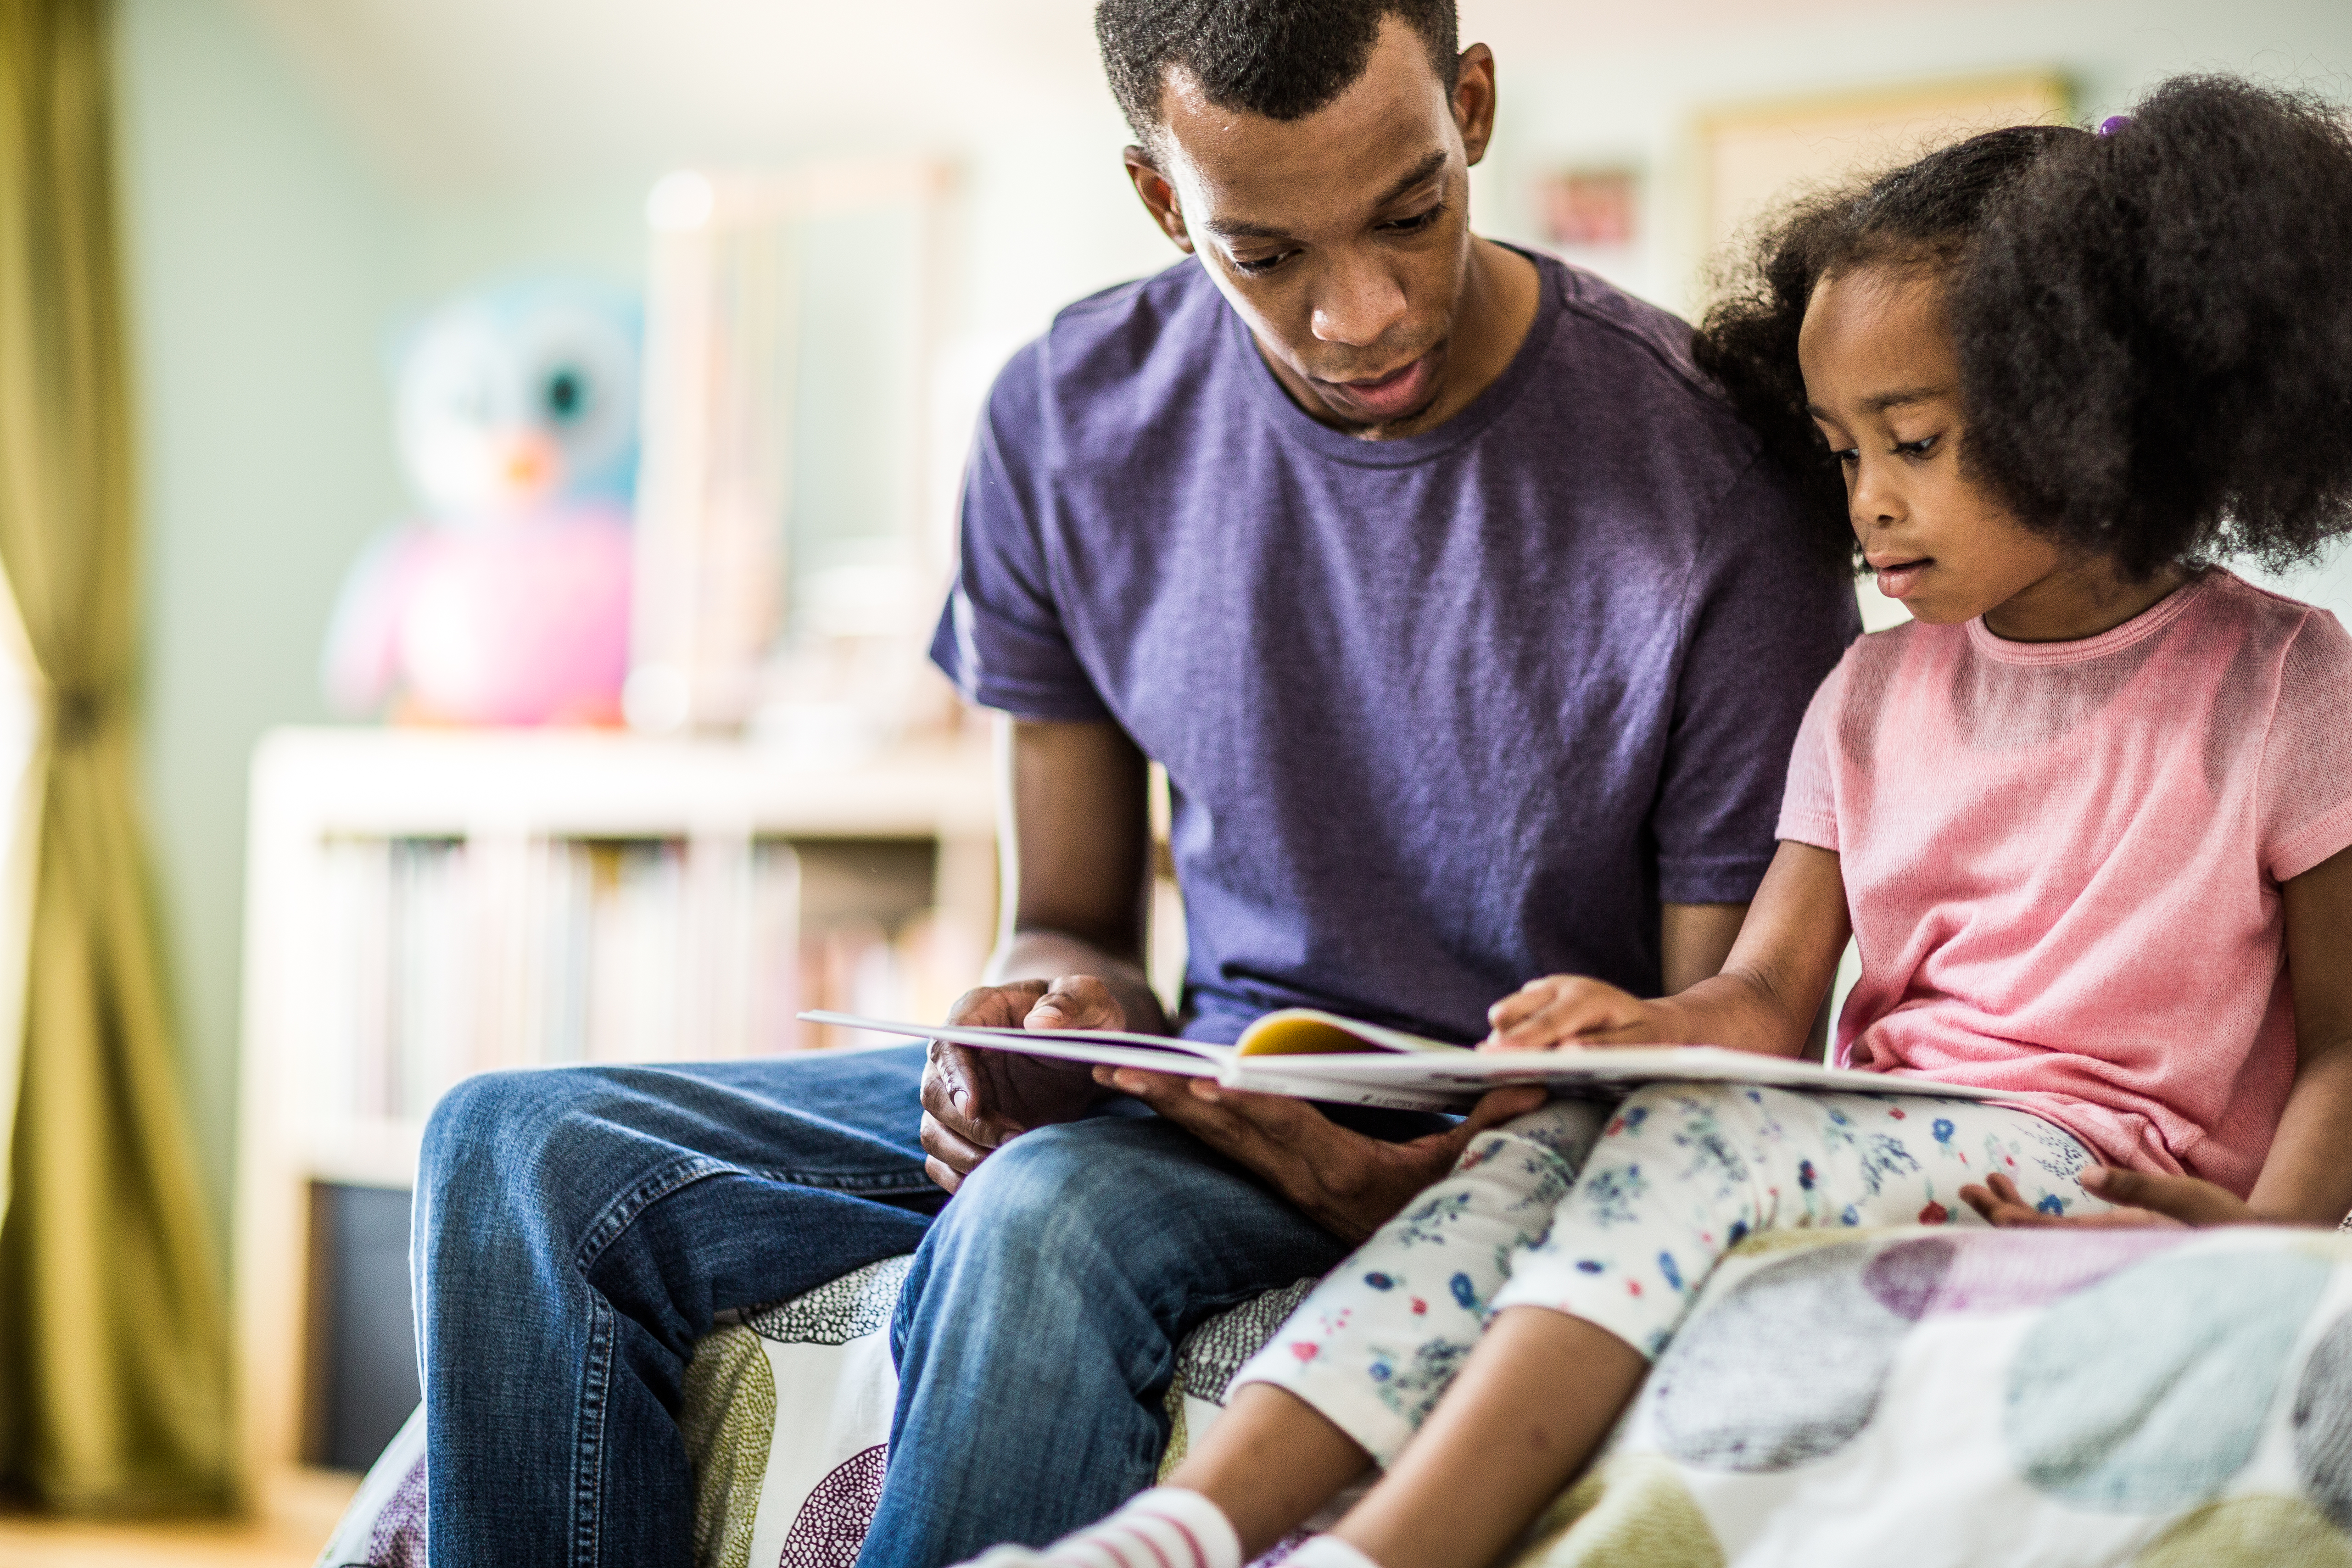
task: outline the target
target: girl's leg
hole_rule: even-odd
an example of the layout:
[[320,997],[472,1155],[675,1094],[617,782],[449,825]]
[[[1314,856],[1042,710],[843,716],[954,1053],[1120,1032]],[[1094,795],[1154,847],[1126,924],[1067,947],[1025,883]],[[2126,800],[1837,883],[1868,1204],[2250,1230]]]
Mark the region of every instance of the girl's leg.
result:
[[1319,1284],[1264,1351],[1235,1375],[1228,1406],[1164,1487],[1140,1495],[1110,1519],[1034,1553],[1003,1547],[988,1555],[1002,1568],[1035,1562],[1085,1568],[1232,1568],[1266,1550],[1328,1502],[1373,1462],[1392,1459],[1477,1342],[1488,1301],[1504,1281],[1510,1259],[1541,1236],[1606,1115],[1593,1105],[1562,1101],[1479,1136],[1446,1180],[1431,1188]]
[[1212,1500],[1231,1524],[1248,1560],[1260,1555],[1329,1501],[1373,1464],[1365,1448],[1300,1397],[1269,1384],[1253,1384],[1235,1389],[1223,1414],[1171,1478],[1170,1486],[1193,1490]]
[[[1322,1282],[1234,1378],[1234,1385],[1270,1385],[1296,1396],[1383,1468],[1393,1462],[1478,1345],[1497,1291],[1506,1288],[1514,1263],[1546,1234],[1610,1113],[1584,1102],[1557,1102],[1475,1139],[1448,1179],[1427,1190]],[[1220,1457],[1230,1415],[1211,1429],[1202,1458]]]
[[1591,1456],[1680,1322],[1723,1251],[1764,1228],[1981,1222],[1957,1197],[1958,1186],[1999,1171],[2016,1179],[2030,1201],[2073,1213],[2106,1207],[2080,1189],[2074,1176],[2090,1156],[2063,1131],[2016,1109],[1929,1098],[1803,1094],[1743,1086],[1656,1086],[1634,1093],[1619,1108],[1545,1236],[1509,1265],[1509,1282],[1495,1294],[1493,1325],[1426,1426],[1334,1533],[1382,1568],[1475,1568],[1498,1556]]
[[1614,1334],[1582,1320],[1539,1308],[1516,1307],[1499,1312],[1478,1347],[1411,1446],[1333,1533],[1383,1568],[1456,1568],[1495,1561],[1581,1469],[1640,1385],[1650,1361]]

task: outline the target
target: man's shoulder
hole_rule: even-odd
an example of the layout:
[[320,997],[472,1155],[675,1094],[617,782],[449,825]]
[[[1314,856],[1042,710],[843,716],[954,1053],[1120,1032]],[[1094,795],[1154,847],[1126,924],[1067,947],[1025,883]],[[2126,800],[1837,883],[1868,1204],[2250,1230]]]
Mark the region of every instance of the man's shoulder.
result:
[[1577,267],[1533,252],[1559,315],[1529,397],[1558,453],[1574,453],[1580,503],[1602,506],[1615,517],[1638,518],[1640,527],[1621,542],[1664,559],[1716,570],[1748,570],[1768,567],[1787,577],[1793,592],[1814,572],[1806,561],[1819,550],[1810,538],[1815,528],[1794,477],[1766,458],[1760,439],[1693,357],[1694,329],[1683,319]]
[[1743,469],[1760,448],[1758,440],[1738,416],[1719,384],[1697,367],[1693,351],[1695,329],[1678,315],[1632,294],[1595,274],[1547,255],[1530,252],[1562,312],[1548,368],[1552,375],[1579,384],[1580,397],[1622,417],[1654,418],[1663,413],[1685,419],[1718,438],[1724,456]]
[[1214,355],[1226,306],[1196,260],[1189,256],[1159,273],[1107,288],[1063,308],[1045,332],[1014,355],[1000,376],[999,392],[1013,391],[1066,410],[1076,402],[1160,402],[1171,395]]

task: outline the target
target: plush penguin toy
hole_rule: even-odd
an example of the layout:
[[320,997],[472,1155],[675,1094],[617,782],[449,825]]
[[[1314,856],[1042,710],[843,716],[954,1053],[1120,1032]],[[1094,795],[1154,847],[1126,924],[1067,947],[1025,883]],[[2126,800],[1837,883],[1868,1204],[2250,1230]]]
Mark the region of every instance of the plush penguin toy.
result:
[[438,310],[416,330],[396,372],[395,414],[400,458],[423,509],[420,518],[377,539],[350,571],[330,632],[322,677],[331,705],[349,716],[383,712],[410,722],[473,725],[616,723],[627,655],[631,548],[628,508],[636,470],[639,309],[629,297],[583,283],[541,281],[462,298]]

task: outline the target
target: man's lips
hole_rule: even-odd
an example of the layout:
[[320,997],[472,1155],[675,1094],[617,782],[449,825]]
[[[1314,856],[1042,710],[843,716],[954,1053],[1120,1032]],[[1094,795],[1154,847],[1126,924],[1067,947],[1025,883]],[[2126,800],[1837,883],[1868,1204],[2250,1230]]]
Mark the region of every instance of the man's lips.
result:
[[1916,589],[1927,570],[1934,565],[1933,558],[1866,559],[1866,562],[1876,574],[1879,591],[1887,598],[1900,601]]
[[1412,411],[1425,398],[1433,373],[1433,355],[1425,354],[1379,378],[1343,382],[1317,381],[1318,389],[1327,401],[1377,422],[1391,419]]

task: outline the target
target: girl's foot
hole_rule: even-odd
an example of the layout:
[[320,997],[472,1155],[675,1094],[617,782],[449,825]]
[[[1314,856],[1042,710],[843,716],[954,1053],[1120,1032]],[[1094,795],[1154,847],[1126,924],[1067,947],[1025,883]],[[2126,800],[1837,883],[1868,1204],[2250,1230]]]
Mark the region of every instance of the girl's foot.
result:
[[[1180,1488],[1157,1487],[1139,1494],[1108,1517],[1041,1549],[1008,1544],[992,1549],[963,1568],[1243,1568],[1241,1541],[1223,1512],[1202,1493]],[[1355,1568],[1333,1563],[1328,1568]]]

